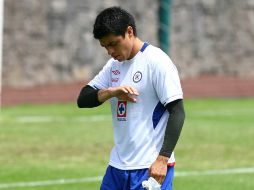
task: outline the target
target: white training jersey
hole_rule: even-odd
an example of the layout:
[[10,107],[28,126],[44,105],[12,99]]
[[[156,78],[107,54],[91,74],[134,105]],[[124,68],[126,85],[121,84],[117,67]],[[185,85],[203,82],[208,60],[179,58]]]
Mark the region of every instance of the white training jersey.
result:
[[[177,69],[168,56],[160,49],[146,43],[145,42],[142,48],[131,60],[120,62],[111,58],[99,73],[88,85],[98,89],[105,89],[109,87],[114,87],[123,85],[127,85],[136,88],[139,93],[136,103],[122,101],[114,97],[110,99],[112,113],[112,117],[114,133],[114,141],[115,145],[111,152],[109,165],[119,169],[126,170],[149,168],[156,159],[162,146],[165,131],[169,114],[164,106],[168,103],[175,100],[183,98],[183,93],[181,87]],[[175,163],[173,153],[168,163]]]

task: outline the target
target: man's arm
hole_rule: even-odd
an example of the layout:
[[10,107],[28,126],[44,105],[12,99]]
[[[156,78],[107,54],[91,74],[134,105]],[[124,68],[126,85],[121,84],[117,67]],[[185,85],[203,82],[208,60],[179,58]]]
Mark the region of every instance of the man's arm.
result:
[[79,96],[77,100],[77,104],[79,108],[89,108],[96,107],[102,104],[103,103],[98,100],[98,94],[99,90],[95,89],[88,85],[84,86],[80,92]]
[[171,155],[175,147],[180,135],[184,122],[185,117],[185,113],[183,104],[183,100],[179,99],[172,102],[171,102],[165,106],[168,111],[170,115],[167,124],[164,139],[164,141],[161,149],[159,155],[164,156],[170,158]]
[[185,113],[183,104],[183,100],[179,99],[172,102],[171,102],[165,106],[168,111],[170,115],[167,123],[163,144],[161,149],[159,155],[156,160],[149,169],[149,175],[155,178],[158,182],[162,184],[166,175],[167,171],[167,163],[175,147],[180,135],[183,125],[185,117]]
[[129,86],[109,87],[111,88],[103,89],[99,90],[95,89],[88,85],[84,86],[86,87],[83,87],[78,98],[77,103],[78,107],[81,108],[89,108],[96,107],[100,105],[107,100],[113,97],[116,97],[121,100],[127,100],[125,101],[135,102],[137,101],[135,97],[139,95],[136,89]]

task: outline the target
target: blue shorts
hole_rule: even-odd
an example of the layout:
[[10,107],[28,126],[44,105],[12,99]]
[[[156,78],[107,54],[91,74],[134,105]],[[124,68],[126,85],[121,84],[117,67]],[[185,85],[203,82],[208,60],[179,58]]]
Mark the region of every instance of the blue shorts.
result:
[[[148,179],[149,178],[148,173],[148,169],[130,170],[122,170],[115,168],[111,166],[108,166],[101,185],[100,190],[145,190],[142,186],[143,181]],[[172,183],[174,175],[174,166],[168,166],[167,174],[161,188],[161,190],[172,190]]]

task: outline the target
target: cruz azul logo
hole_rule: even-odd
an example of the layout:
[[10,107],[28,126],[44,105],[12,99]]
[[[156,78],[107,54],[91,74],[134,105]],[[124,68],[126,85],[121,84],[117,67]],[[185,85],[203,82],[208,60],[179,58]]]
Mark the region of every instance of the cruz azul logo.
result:
[[117,117],[118,121],[126,121],[127,111],[127,101],[118,101],[117,110]]

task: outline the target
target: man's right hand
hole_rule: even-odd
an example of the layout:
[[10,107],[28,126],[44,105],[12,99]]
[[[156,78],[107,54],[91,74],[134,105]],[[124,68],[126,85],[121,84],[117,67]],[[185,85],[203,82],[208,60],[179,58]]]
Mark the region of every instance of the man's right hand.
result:
[[98,95],[98,100],[101,102],[103,102],[113,97],[115,97],[119,99],[120,100],[132,102],[137,102],[136,96],[140,95],[139,94],[138,92],[135,88],[128,86],[120,86],[116,87],[111,87],[107,89],[99,90]]

